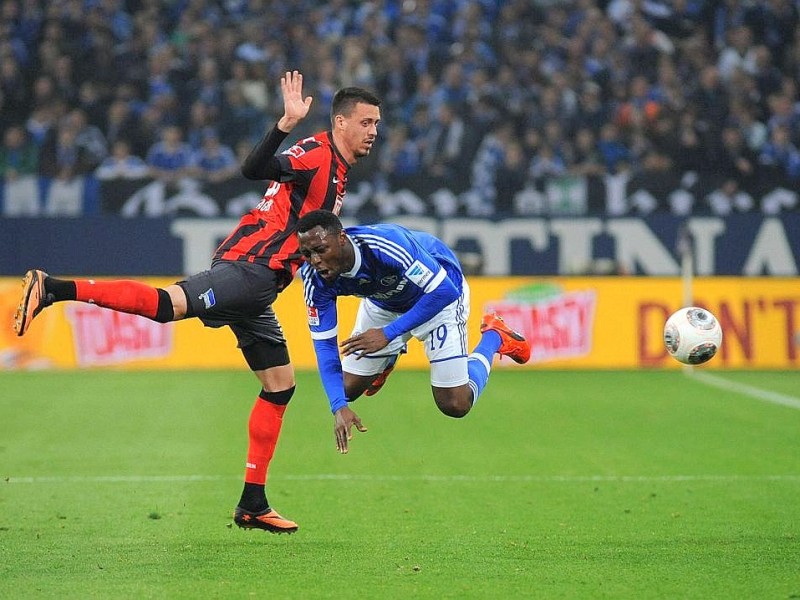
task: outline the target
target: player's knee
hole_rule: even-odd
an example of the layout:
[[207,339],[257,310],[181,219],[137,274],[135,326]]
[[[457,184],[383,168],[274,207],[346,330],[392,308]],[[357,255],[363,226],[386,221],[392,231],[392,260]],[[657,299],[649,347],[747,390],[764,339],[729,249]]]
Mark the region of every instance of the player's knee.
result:
[[276,405],[283,406],[287,405],[291,399],[295,391],[295,385],[287,389],[275,392],[270,392],[262,389],[261,392],[258,397],[265,401]]
[[450,417],[457,418],[461,418],[467,415],[472,407],[472,392],[469,386],[465,384],[462,386],[451,388],[432,387],[433,396],[439,410],[444,414]]
[[360,397],[366,390],[373,378],[359,376],[346,372],[343,373],[345,391],[345,395],[350,403]]
[[447,416],[455,418],[462,418],[468,414],[472,406],[470,401],[465,397],[449,395],[444,397],[436,397],[436,404],[440,411]]
[[[186,290],[178,284],[172,284],[163,289],[159,289],[159,317],[166,319],[168,317],[170,321],[185,319],[188,315],[188,308],[189,304]],[[163,309],[164,313],[160,313]]]
[[176,314],[170,294],[167,290],[159,288],[157,289],[158,299],[156,314],[153,320],[160,323],[167,323],[175,320]]

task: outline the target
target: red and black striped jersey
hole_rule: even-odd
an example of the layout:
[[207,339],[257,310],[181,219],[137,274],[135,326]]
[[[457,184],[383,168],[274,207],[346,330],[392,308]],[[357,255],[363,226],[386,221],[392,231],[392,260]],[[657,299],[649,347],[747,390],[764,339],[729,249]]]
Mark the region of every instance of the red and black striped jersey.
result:
[[299,141],[277,157],[281,165],[280,180],[271,182],[259,204],[242,217],[237,227],[219,246],[214,256],[214,260],[246,261],[264,264],[275,270],[286,270],[292,277],[302,262],[296,231],[296,224],[299,218],[308,212],[319,209],[327,209],[339,215],[346,191],[347,175],[351,168],[333,144],[331,131],[325,131]]

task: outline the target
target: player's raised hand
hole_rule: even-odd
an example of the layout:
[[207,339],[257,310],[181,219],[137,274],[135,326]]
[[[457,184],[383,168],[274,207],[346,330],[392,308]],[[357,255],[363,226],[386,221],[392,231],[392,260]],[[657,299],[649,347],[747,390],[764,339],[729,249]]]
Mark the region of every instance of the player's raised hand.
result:
[[346,406],[336,411],[334,416],[335,420],[334,429],[337,450],[342,454],[346,454],[349,449],[349,442],[352,438],[352,427],[354,427],[360,432],[366,432],[367,428],[362,424],[361,420],[353,410]]
[[301,73],[296,71],[287,71],[280,81],[284,105],[284,114],[278,123],[278,128],[282,131],[287,133],[296,126],[299,121],[306,117],[310,109],[313,99],[311,96],[303,97],[303,77]]

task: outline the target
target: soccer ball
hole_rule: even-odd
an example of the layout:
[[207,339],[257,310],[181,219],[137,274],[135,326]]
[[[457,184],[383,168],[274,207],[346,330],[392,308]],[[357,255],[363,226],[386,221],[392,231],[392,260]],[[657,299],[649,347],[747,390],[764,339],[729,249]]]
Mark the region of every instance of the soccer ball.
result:
[[706,362],[715,356],[722,343],[722,330],[718,321],[712,313],[705,309],[697,307],[684,307],[672,314],[667,320],[664,327],[664,342],[667,350],[671,356],[681,363],[692,365],[698,365]]

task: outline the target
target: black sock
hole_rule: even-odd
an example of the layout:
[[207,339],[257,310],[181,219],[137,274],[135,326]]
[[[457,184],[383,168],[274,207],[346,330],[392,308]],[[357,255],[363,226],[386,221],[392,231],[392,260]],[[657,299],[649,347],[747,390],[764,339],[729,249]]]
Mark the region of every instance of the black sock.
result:
[[268,502],[265,493],[265,485],[246,482],[238,506],[251,512],[260,512],[269,508]]
[[77,295],[75,282],[70,280],[63,280],[48,276],[45,278],[44,283],[45,295],[52,296],[52,301],[57,301],[76,300]]

